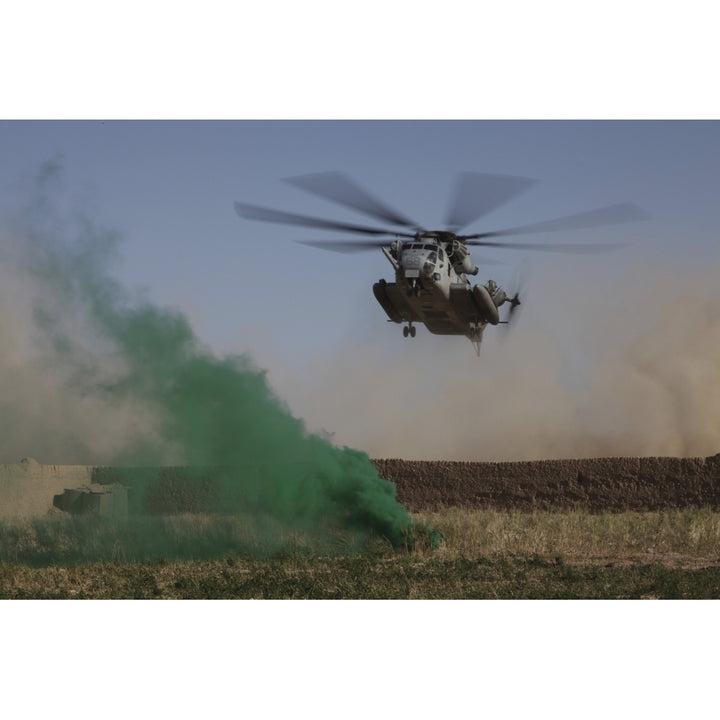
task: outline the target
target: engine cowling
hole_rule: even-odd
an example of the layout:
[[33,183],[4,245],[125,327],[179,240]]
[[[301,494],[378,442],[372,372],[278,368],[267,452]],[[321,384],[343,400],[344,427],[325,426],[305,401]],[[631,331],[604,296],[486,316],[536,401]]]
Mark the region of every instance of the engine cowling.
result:
[[477,275],[479,271],[478,269],[470,259],[469,252],[465,246],[459,243],[453,247],[453,256],[452,260],[453,264],[453,268],[457,274]]
[[481,285],[477,285],[472,288],[473,298],[483,320],[493,325],[499,324],[499,315],[498,308],[489,293],[486,287]]
[[489,292],[494,303],[498,308],[505,303],[507,299],[507,295],[504,289],[491,280],[488,284],[487,288]]

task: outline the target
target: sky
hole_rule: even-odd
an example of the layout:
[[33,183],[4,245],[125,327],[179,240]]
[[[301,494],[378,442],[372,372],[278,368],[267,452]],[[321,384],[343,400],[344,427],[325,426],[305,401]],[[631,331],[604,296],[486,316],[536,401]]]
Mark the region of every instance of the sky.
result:
[[[697,321],[683,314],[668,327],[662,320],[682,302],[690,313],[713,287],[720,219],[720,124],[716,121],[465,120],[9,121],[0,122],[0,207],[10,215],[45,162],[61,167],[63,204],[86,213],[121,238],[109,272],[136,296],[184,313],[201,341],[217,355],[245,354],[267,372],[271,385],[310,431],[328,433],[338,442],[381,456],[427,459],[524,459],[591,454],[709,454],[720,433],[697,443],[669,425],[686,423],[676,408],[686,388],[669,397],[608,400],[608,392],[637,365],[637,338],[649,334],[659,346],[657,362],[670,373],[671,341],[688,351],[688,340],[674,323]],[[440,228],[459,171],[516,175],[539,180],[530,190],[466,228],[467,232],[500,229],[629,201],[648,211],[649,221],[523,238],[517,240],[627,243],[626,248],[600,256],[574,256],[507,250],[482,251],[482,257],[499,264],[482,265],[476,283],[494,278],[525,301],[511,331],[489,327],[479,359],[464,337],[436,337],[421,327],[415,340],[402,338],[401,327],[389,322],[371,292],[378,278],[393,279],[393,270],[379,251],[349,255],[326,252],[295,241],[348,238],[338,233],[243,220],[232,209],[236,200],[314,216],[371,224],[377,221],[295,189],[282,179],[339,169],[371,193],[428,228]],[[669,407],[668,427],[653,438],[649,430],[620,437],[618,425],[643,420],[637,404]],[[672,299],[672,286],[698,297]],[[663,373],[653,383],[668,384]]]

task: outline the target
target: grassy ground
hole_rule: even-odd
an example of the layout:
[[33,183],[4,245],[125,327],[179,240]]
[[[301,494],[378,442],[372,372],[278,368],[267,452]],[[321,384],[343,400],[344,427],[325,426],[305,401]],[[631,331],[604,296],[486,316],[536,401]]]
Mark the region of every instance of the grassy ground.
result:
[[697,508],[664,512],[591,515],[583,512],[530,514],[450,509],[440,512],[414,515],[413,549],[396,550],[380,538],[363,545],[340,534],[318,537],[295,533],[285,535],[270,522],[191,516],[137,520],[121,526],[58,517],[0,525],[0,598],[644,598],[720,598],[720,514]]

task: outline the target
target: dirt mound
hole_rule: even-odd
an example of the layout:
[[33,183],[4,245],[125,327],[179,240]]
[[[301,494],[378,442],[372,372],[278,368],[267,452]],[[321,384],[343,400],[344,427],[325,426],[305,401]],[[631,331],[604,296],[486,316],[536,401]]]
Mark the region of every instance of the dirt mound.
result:
[[412,511],[430,510],[450,506],[530,511],[535,510],[584,508],[592,512],[634,510],[655,510],[693,506],[720,510],[720,454],[706,458],[674,458],[670,457],[616,458],[489,463],[467,462],[380,460],[373,461],[381,476],[396,484],[398,500]]

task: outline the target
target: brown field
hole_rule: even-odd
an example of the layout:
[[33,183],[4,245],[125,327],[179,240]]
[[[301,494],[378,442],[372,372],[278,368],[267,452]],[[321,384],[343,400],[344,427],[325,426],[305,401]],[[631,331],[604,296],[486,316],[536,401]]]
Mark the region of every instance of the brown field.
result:
[[523,511],[583,509],[592,513],[609,512],[663,510],[698,507],[720,510],[720,454],[706,458],[678,458],[668,457],[612,458],[489,463],[485,462],[407,461],[397,459],[373,460],[381,475],[397,485],[397,499],[411,511],[436,510],[445,507]]

